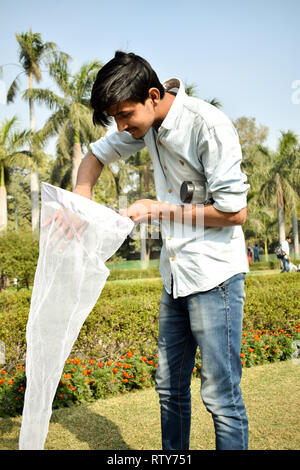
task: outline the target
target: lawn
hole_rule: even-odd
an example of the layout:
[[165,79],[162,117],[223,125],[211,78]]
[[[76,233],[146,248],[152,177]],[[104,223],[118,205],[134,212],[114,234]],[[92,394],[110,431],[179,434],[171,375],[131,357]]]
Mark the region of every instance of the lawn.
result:
[[[143,450],[161,450],[160,433],[160,418],[158,400],[156,391],[152,388],[142,391],[132,392],[87,404],[55,410],[52,415],[45,450]],[[242,389],[249,420],[249,450],[297,450],[300,446],[300,420],[298,410],[300,399],[300,365],[290,360],[243,369]],[[192,384],[192,404],[193,408],[190,450],[214,450],[214,433],[212,421],[201,401],[199,391],[200,381],[194,377]],[[18,438],[21,421],[21,417],[0,419],[0,450],[14,450],[18,448]]]

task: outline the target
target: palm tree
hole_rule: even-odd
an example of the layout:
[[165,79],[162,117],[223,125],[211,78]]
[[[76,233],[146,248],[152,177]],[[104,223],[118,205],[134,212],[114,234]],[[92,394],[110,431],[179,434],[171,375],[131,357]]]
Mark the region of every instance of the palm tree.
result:
[[58,135],[58,147],[61,154],[72,162],[72,190],[75,187],[78,169],[82,156],[82,146],[100,138],[104,133],[104,129],[98,126],[93,126],[90,104],[90,94],[95,79],[101,65],[98,61],[83,64],[75,75],[72,75],[68,67],[67,61],[57,58],[50,66],[49,72],[61,92],[61,96],[47,89],[28,89],[25,96],[34,100],[34,101],[46,104],[53,112],[47,121],[43,129],[43,134],[48,137]]
[[[197,90],[196,92],[197,85],[194,83],[189,83],[185,82],[184,85],[185,89],[185,93],[189,96],[197,97],[198,95]],[[214,106],[218,108],[220,108],[222,107],[222,103],[215,98],[211,98],[213,99],[209,99],[203,100]]]
[[[266,181],[261,187],[261,194],[265,201],[269,201],[271,196],[276,196],[277,206],[278,228],[279,241],[281,244],[285,237],[285,209],[289,209],[292,215],[292,223],[295,254],[297,257],[299,253],[299,242],[297,224],[297,217],[296,212],[300,201],[298,189],[300,185],[300,151],[297,136],[291,131],[281,132],[281,136],[278,147],[277,153],[272,157],[273,163],[267,175]],[[270,157],[270,153],[267,149],[261,148],[266,156]]]
[[[24,74],[28,77],[29,89],[33,90],[33,78],[38,84],[42,78],[41,64],[50,64],[54,57],[60,57],[61,60],[65,60],[69,56],[59,51],[55,43],[51,42],[43,42],[40,33],[33,33],[31,29],[28,32],[15,35],[19,46],[19,60],[22,70],[13,81],[9,88],[7,95],[7,103],[13,102],[19,89],[19,84],[20,76]],[[32,214],[32,231],[38,230],[39,226],[39,184],[38,167],[36,164],[31,173],[31,192]],[[28,99],[29,105],[30,129],[33,133],[35,130],[35,117],[33,101],[29,95]]]
[[30,155],[28,151],[22,149],[28,142],[30,138],[30,133],[25,131],[17,131],[16,126],[17,119],[15,116],[9,120],[5,120],[0,127],[0,231],[6,230],[7,226],[7,185],[9,178],[9,173],[10,167],[17,166],[24,168],[31,163]]

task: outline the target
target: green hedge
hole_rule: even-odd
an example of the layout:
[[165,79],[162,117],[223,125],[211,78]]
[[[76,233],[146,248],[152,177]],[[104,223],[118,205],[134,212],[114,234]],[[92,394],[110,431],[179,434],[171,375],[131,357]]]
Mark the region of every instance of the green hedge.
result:
[[[84,324],[71,353],[83,358],[95,357],[100,360],[117,358],[126,351],[134,348],[146,355],[155,352],[158,332],[158,310],[162,286],[161,279],[137,279],[133,280],[107,281],[100,297]],[[290,329],[295,323],[299,322],[300,302],[299,298],[300,272],[289,274],[257,275],[251,274],[246,277],[246,283],[245,287],[246,295],[244,315],[244,331],[252,328],[267,329]],[[30,304],[31,290],[23,289],[18,291],[7,289],[0,292],[0,339],[6,343],[6,356],[7,364],[12,367],[24,364],[26,347],[25,332]]]

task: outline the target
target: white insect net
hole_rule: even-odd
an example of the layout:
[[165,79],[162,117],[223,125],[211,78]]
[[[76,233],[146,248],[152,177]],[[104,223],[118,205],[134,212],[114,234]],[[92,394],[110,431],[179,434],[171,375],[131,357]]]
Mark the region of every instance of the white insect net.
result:
[[44,444],[47,436],[53,401],[65,363],[77,338],[83,323],[94,306],[104,286],[110,271],[104,264],[118,249],[135,226],[131,219],[122,216],[110,209],[86,198],[46,183],[42,183],[41,196],[42,196],[40,246],[39,257],[36,271],[26,332],[27,349],[26,354],[26,376],[27,380],[19,441],[19,450],[40,450],[44,448]]

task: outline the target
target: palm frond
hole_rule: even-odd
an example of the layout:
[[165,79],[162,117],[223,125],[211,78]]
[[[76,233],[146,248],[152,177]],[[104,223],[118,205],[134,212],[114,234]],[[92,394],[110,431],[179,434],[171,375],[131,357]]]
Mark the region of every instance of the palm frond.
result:
[[27,100],[31,98],[32,99],[36,102],[42,104],[46,104],[50,109],[62,107],[64,104],[64,100],[59,96],[53,92],[49,90],[45,89],[35,88],[33,89],[29,89],[25,90],[22,96],[23,98]]
[[9,104],[13,102],[19,90],[19,76],[24,72],[22,72],[18,74],[18,75],[13,81],[10,86],[7,93],[7,104]]

